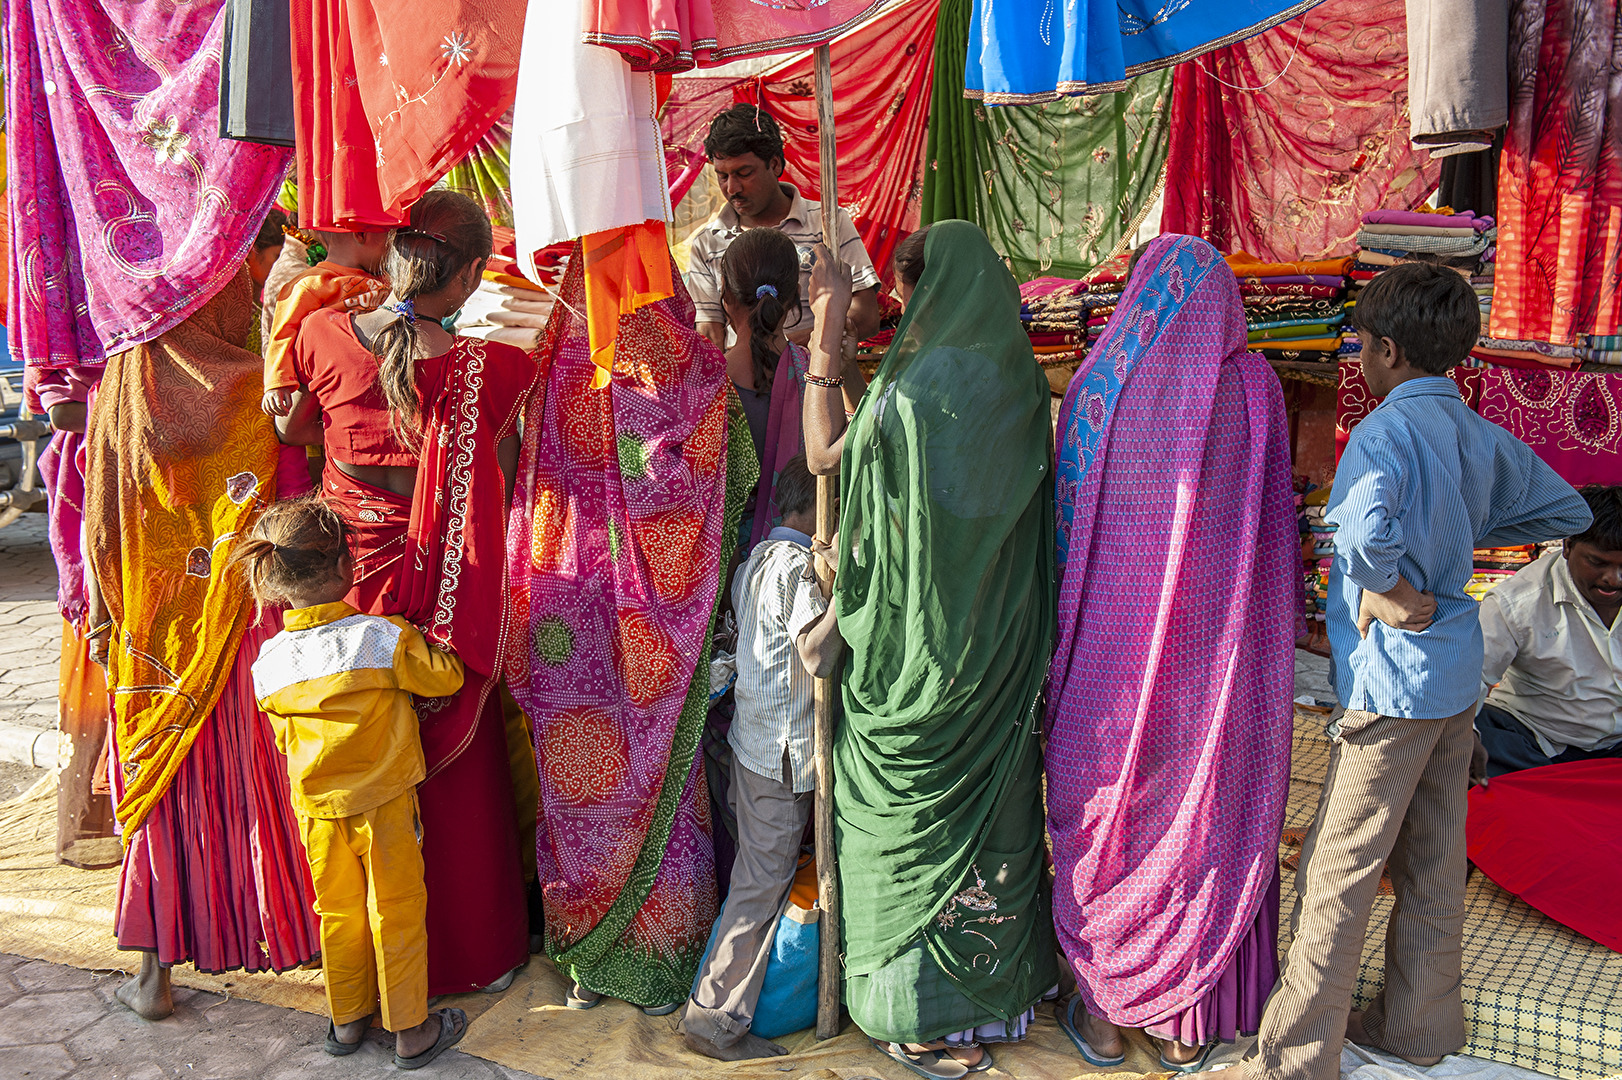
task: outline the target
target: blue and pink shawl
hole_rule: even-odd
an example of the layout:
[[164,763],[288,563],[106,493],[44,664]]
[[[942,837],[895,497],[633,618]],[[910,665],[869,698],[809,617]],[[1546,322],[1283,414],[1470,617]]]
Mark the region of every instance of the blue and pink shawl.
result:
[[1056,493],[1060,585],[1057,650],[1050,670],[1047,764],[1049,822],[1057,875],[1054,899],[1055,926],[1088,1008],[1113,1022],[1195,1042],[1233,1033],[1236,989],[1243,1014],[1257,1015],[1277,971],[1267,947],[1276,928],[1276,848],[1288,785],[1292,719],[1293,631],[1299,588],[1287,428],[1280,384],[1263,359],[1248,352],[1238,283],[1214,247],[1191,236],[1162,236],[1146,251],[1086,368],[1072,381],[1060,414]]

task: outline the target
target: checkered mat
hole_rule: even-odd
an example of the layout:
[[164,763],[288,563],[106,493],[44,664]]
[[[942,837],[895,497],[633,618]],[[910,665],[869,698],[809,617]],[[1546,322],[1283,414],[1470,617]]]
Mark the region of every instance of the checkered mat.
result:
[[[1622,1077],[1622,956],[1551,920],[1473,869],[1466,892],[1463,986],[1468,1040],[1464,1052],[1560,1077]],[[1328,766],[1330,749],[1325,718],[1297,711],[1292,759],[1292,781],[1285,826],[1305,830],[1312,822]],[[1355,997],[1359,1007],[1370,1001],[1384,982],[1384,942],[1393,900],[1381,895],[1373,910]],[[1281,948],[1289,941],[1288,915],[1295,901],[1293,872],[1283,876]]]

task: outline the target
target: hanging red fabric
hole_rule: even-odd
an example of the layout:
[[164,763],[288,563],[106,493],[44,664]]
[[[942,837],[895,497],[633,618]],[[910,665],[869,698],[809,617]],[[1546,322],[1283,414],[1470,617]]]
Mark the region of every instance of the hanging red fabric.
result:
[[291,15],[300,221],[306,228],[351,229],[404,223],[409,206],[445,174],[513,103],[525,0],[406,0],[385,4],[378,0],[291,0]]
[[1300,17],[1257,36],[1179,65],[1175,70],[1162,232],[1200,235],[1224,251],[1244,250],[1270,260],[1317,259],[1350,254],[1363,212],[1373,207],[1409,209],[1424,202],[1437,185],[1441,165],[1411,148],[1407,107],[1406,9],[1403,0],[1328,0]]
[[584,3],[584,41],[620,51],[635,70],[673,72],[723,64],[739,58],[805,49],[827,41],[852,28],[881,5],[881,0],[825,0],[809,3],[762,3],[757,0],[572,0]]

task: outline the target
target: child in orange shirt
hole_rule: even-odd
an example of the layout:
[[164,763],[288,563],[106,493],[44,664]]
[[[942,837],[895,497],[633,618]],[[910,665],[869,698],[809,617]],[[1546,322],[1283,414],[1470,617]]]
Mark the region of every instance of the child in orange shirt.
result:
[[461,1039],[468,1022],[460,1008],[428,1012],[426,894],[416,787],[426,774],[412,694],[438,698],[458,692],[465,676],[461,660],[428,644],[423,634],[402,618],[364,615],[343,601],[353,584],[353,565],[342,520],[321,498],[312,496],[278,503],[267,510],[232,558],[244,568],[258,602],[286,602],[283,631],[263,644],[252,669],[255,695],[287,760],[291,798],[309,863],[321,927],[323,973],[331,1021],[324,1048],[335,1057],[355,1053],[379,1007],[384,1028],[396,1032],[395,1064],[401,1069],[419,1069]]
[[315,235],[326,248],[326,257],[309,272],[283,289],[275,304],[270,336],[265,345],[265,392],[261,408],[269,416],[286,416],[290,410],[293,390],[299,385],[294,372],[292,350],[301,324],[308,315],[323,308],[335,308],[363,314],[379,306],[390,292],[387,283],[380,278],[380,267],[387,252],[392,230],[379,229],[359,232],[316,231]]

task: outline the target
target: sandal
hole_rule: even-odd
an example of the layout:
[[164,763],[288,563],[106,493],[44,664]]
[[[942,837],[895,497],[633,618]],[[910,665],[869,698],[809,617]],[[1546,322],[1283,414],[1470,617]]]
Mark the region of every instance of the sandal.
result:
[[908,1052],[901,1043],[872,1040],[875,1048],[884,1053],[894,1061],[918,1075],[936,1080],[959,1080],[969,1074],[970,1069],[943,1051],[926,1051],[919,1053]]
[[950,1057],[950,1049],[962,1049],[977,1048],[981,1050],[981,1060],[973,1066],[969,1066],[953,1056],[952,1059],[965,1067],[969,1073],[982,1073],[996,1067],[988,1048],[981,1044],[975,1043],[957,1047],[948,1047],[946,1053]]
[[601,994],[586,989],[576,980],[568,991],[566,999],[566,1006],[571,1009],[584,1010],[596,1007],[603,999]]
[[1159,1057],[1159,1064],[1162,1069],[1180,1075],[1185,1075],[1200,1072],[1206,1068],[1213,1053],[1219,1044],[1215,1039],[1202,1048],[1198,1056],[1188,1062],[1180,1064],[1168,1060],[1162,1050]]
[[1079,994],[1072,998],[1066,1007],[1058,1011],[1058,1018],[1060,1025],[1085,1060],[1094,1067],[1109,1068],[1124,1064],[1126,1057],[1124,1052],[1115,1056],[1104,1056],[1095,1051],[1081,1034],[1074,1016],[1075,1009],[1081,1001]]
[[527,965],[527,960],[524,964],[518,965],[490,984],[479,988],[476,992],[486,994],[498,994],[507,990],[513,983],[519,971]]
[[397,1052],[394,1057],[394,1065],[403,1070],[414,1070],[426,1066],[446,1050],[458,1043],[465,1035],[468,1025],[467,1016],[463,1010],[455,1008],[441,1009],[435,1014],[441,1018],[441,1033],[433,1046],[419,1054],[409,1058],[401,1057]]
[[[325,1052],[332,1056],[349,1056],[358,1051],[365,1039],[364,1030],[361,1039],[353,1043],[347,1043],[340,1040],[336,1037],[335,1025],[329,1018],[329,1026],[325,1042]],[[371,1016],[367,1018],[369,1029]]]
[[678,1001],[662,1005],[641,1007],[644,1014],[650,1017],[660,1017],[669,1015],[677,1011],[686,1002]]

